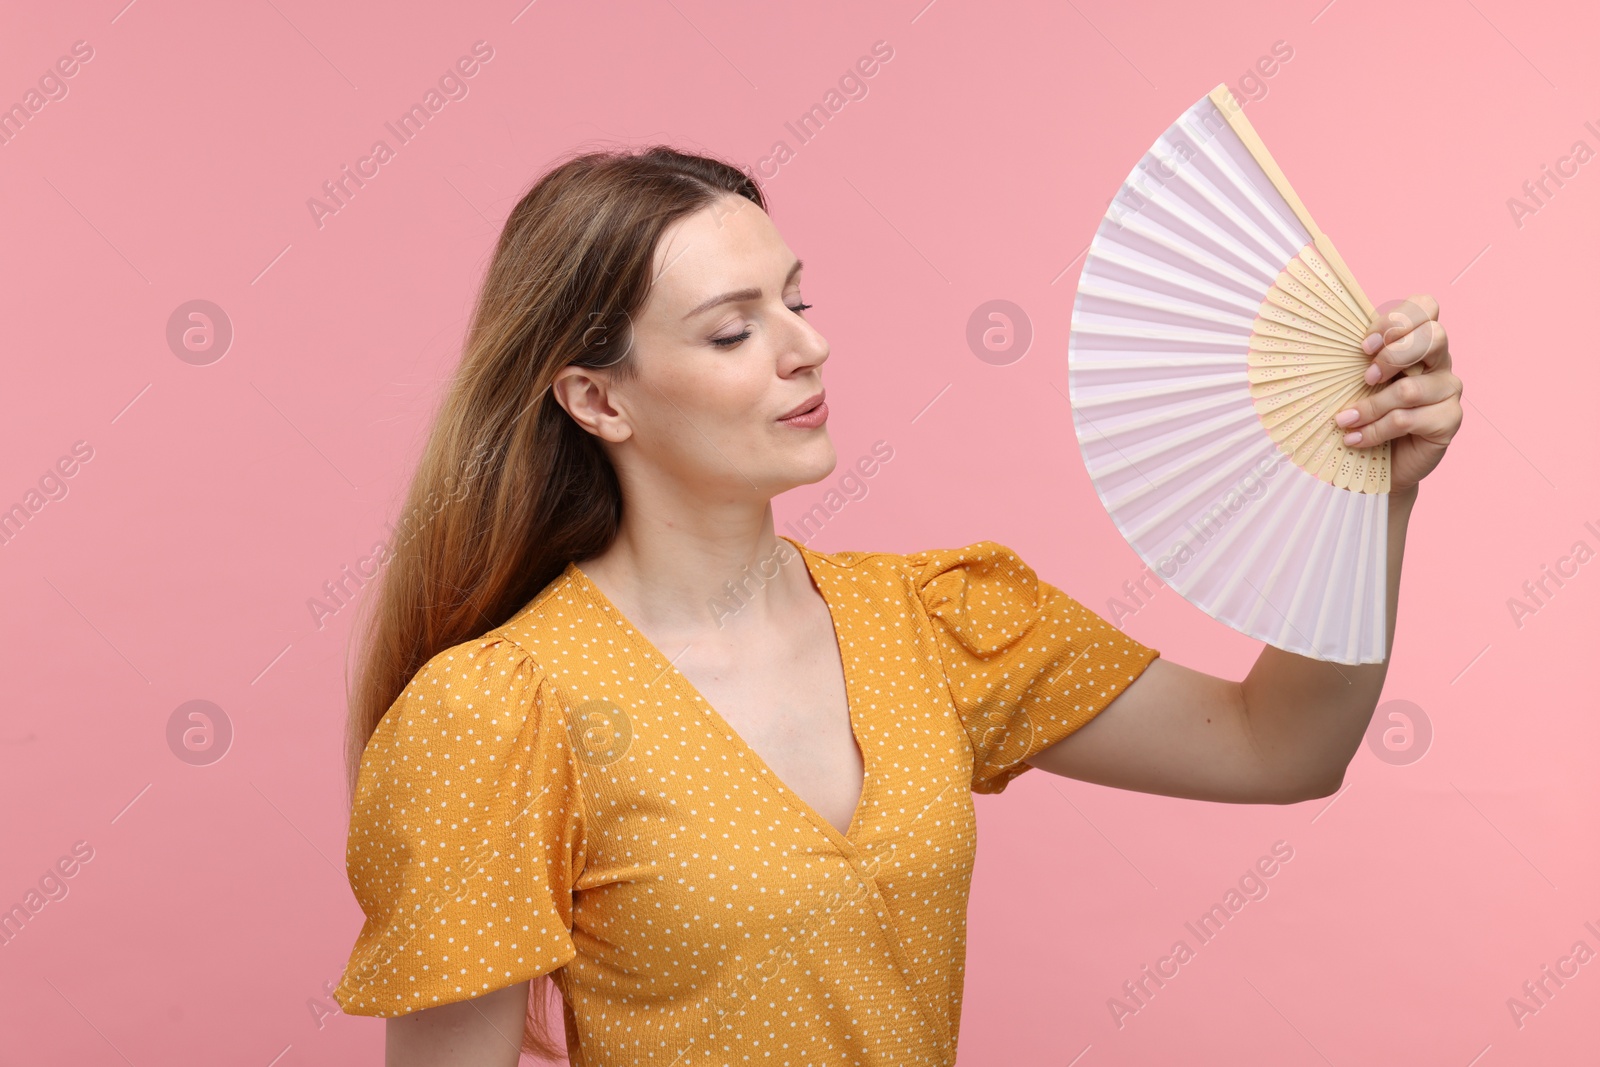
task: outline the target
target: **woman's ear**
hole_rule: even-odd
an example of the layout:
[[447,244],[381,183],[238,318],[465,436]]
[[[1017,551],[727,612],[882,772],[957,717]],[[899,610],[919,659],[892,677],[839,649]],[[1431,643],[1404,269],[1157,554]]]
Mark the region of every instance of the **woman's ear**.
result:
[[550,387],[555,399],[580,427],[606,441],[618,443],[631,436],[632,430],[626,415],[614,403],[610,378],[601,370],[569,364],[558,371]]

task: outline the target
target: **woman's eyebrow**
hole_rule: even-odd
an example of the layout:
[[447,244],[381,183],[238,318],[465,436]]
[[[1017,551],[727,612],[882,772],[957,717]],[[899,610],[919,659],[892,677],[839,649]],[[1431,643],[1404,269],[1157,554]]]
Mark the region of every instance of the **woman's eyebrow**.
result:
[[[745,288],[739,290],[731,291],[711,298],[697,305],[682,318],[687,319],[724,303],[758,299],[763,295],[761,288]],[[792,265],[786,276],[785,284],[786,286],[803,267],[803,261],[798,259]]]

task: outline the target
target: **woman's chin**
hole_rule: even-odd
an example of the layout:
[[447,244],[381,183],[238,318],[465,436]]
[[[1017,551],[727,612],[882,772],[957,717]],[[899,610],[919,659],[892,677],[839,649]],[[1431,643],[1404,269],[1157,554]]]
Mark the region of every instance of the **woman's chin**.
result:
[[783,487],[780,492],[821,481],[834,471],[837,465],[837,456],[832,443],[825,434],[819,431],[818,440],[806,447],[793,450],[774,471],[775,478]]
[[805,462],[801,464],[810,476],[806,478],[804,485],[827,477],[837,466],[837,453],[831,440],[824,429],[819,429],[817,442],[803,454]]

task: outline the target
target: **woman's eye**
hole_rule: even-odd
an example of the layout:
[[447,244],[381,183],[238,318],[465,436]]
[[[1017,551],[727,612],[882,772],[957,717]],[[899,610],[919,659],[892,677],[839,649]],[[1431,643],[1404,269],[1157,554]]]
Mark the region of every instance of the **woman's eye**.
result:
[[[751,332],[748,327],[739,334],[721,338],[715,338],[711,340],[712,344],[721,347],[730,347],[749,338]],[[803,302],[796,306],[788,306],[789,310],[798,314],[814,306]]]

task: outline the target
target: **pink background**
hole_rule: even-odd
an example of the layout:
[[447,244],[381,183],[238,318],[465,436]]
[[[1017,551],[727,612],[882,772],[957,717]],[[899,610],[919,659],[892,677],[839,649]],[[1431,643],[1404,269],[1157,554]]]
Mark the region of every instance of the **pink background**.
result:
[[[1424,757],[1391,764],[1362,748],[1338,797],[1287,807],[1214,805],[1115,791],[1032,771],[1001,797],[981,797],[961,1063],[1577,1064],[1600,1058],[1600,956],[1518,1026],[1506,1002],[1581,940],[1600,953],[1600,756],[1594,678],[1600,563],[1591,559],[1519,627],[1507,602],[1581,542],[1600,550],[1593,406],[1600,162],[1589,162],[1520,226],[1506,202],[1600,123],[1593,6],[1473,2],[937,3],[738,5],[703,0],[371,5],[11,4],[0,40],[0,105],[20,98],[80,39],[94,55],[0,152],[0,330],[7,362],[0,428],[0,507],[19,502],[79,440],[94,453],[0,553],[5,618],[0,906],[10,907],[81,840],[94,856],[0,953],[1,1063],[380,1063],[382,1022],[327,1013],[361,917],[343,876],[342,681],[351,608],[316,629],[306,602],[387,534],[502,218],[549,161],[580,142],[668,140],[756,167],[781,138],[795,154],[765,181],[778,227],[808,265],[806,296],[834,351],[826,373],[839,471],[776,502],[780,522],[810,507],[878,439],[895,453],[812,545],[904,551],[995,538],[1097,612],[1141,569],[1087,484],[1065,398],[1070,311],[1084,247],[1128,168],[1182,109],[1225,80],[1374,301],[1425,291],[1439,298],[1466,393],[1464,426],[1443,466],[1425,482],[1413,523],[1387,699],[1414,702],[1433,728]],[[319,229],[305,204],[480,39],[494,55],[426,128]],[[1119,1028],[1107,1002],[1158,958],[1278,840],[1295,851],[1255,900]],[[1176,662],[1241,678],[1260,648],[1163,589],[1125,628]],[[1032,320],[1032,348],[1006,366],[980,361],[965,341],[969,315],[994,298],[1016,302]],[[201,367],[178,359],[165,339],[169,316],[193,298],[219,304],[236,333],[224,357]],[[218,704],[235,731],[225,758],[200,767],[176,758],[165,733],[175,708],[197,698]],[[785,129],[880,40],[894,55],[807,145]],[[1252,91],[1241,79],[1280,40],[1294,52]]]

